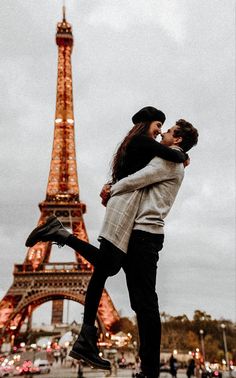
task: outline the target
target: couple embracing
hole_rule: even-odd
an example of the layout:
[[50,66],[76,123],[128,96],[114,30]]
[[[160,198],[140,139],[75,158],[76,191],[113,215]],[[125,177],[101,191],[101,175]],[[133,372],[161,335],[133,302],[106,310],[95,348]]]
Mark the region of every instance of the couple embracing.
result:
[[[106,207],[106,211],[102,229],[99,236],[100,248],[96,247],[79,239],[65,229],[59,220],[54,216],[49,217],[45,224],[39,226],[31,232],[26,242],[26,246],[31,247],[39,241],[53,241],[61,245],[67,245],[77,251],[95,267],[88,286],[85,301],[83,325],[79,336],[70,352],[70,356],[78,360],[82,359],[95,367],[107,370],[111,369],[110,362],[100,357],[97,345],[97,331],[95,323],[98,308],[104,286],[107,278],[116,275],[122,267],[124,269],[131,307],[136,312],[140,342],[139,356],[141,363],[140,372],[135,375],[140,378],[155,378],[159,377],[161,328],[156,282],[157,263],[164,239],[164,219],[170,211],[184,177],[184,169],[189,163],[189,157],[186,153],[198,142],[198,131],[188,122],[183,119],[178,120],[174,125],[163,133],[162,128],[166,118],[163,112],[151,106],[147,106],[138,111],[132,118],[133,126],[120,145],[113,159],[112,168],[112,179],[110,183],[105,185],[101,193],[102,202]],[[162,135],[160,143],[155,140],[158,134]]]

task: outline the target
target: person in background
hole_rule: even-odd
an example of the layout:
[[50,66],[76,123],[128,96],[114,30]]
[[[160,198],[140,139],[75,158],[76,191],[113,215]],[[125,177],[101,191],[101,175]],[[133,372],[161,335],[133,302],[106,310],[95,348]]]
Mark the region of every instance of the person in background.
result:
[[188,378],[191,378],[191,376],[194,376],[195,370],[195,362],[194,358],[191,358],[188,363],[188,365],[187,369],[186,374]]
[[172,355],[174,354],[172,354],[169,361],[170,371],[171,374],[173,378],[176,378],[177,374],[177,359]]

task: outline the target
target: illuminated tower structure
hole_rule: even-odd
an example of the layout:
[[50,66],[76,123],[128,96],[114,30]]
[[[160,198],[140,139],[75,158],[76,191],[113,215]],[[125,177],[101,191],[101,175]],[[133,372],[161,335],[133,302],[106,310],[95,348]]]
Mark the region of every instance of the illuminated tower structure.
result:
[[[88,242],[88,238],[83,218],[87,206],[80,201],[75,149],[72,77],[71,56],[73,45],[73,38],[71,25],[66,21],[65,12],[65,7],[63,7],[63,20],[57,24],[56,42],[58,46],[58,70],[57,85],[56,108],[53,145],[50,170],[45,200],[39,204],[41,214],[37,225],[44,223],[49,216],[54,214],[60,219],[64,226],[69,226],[75,235]],[[50,263],[50,258],[52,242],[40,242],[28,250],[23,264],[14,266],[14,282],[0,303],[0,313],[5,310],[7,319],[0,326],[2,333],[9,331],[13,333],[17,332],[25,318],[30,318],[33,311],[40,305],[48,301],[53,301],[52,316],[52,323],[62,323],[63,307],[63,300],[68,299],[84,304],[87,286],[92,273],[92,266],[76,250],[75,255],[75,262],[55,263]],[[104,290],[98,312],[98,324],[103,331],[108,330],[115,321],[120,318],[106,290]]]

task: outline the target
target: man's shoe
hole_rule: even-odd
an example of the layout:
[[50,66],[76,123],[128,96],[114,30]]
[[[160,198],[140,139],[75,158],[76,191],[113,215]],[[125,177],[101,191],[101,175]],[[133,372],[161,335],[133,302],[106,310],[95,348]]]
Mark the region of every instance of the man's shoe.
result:
[[111,365],[109,361],[101,358],[99,355],[99,351],[97,345],[97,329],[95,326],[91,326],[83,324],[80,334],[78,338],[73,346],[69,356],[75,359],[79,360],[83,360],[93,366],[100,369],[109,370],[111,369]]
[[137,373],[135,376],[135,378],[144,378],[148,377],[143,374],[145,373],[139,372],[141,373]]
[[37,227],[31,232],[26,241],[25,244],[26,247],[31,247],[40,241],[53,241],[57,243],[58,245],[62,246],[65,244],[66,240],[70,235],[69,230],[68,232],[59,220],[58,220],[56,216],[52,215],[47,220],[44,224]]

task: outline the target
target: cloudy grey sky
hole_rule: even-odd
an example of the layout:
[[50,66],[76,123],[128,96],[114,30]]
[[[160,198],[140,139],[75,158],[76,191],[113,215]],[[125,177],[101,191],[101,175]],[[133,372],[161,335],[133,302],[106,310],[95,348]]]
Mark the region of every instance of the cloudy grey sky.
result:
[[[110,161],[117,145],[131,127],[131,116],[143,106],[152,105],[162,109],[167,115],[166,127],[172,126],[174,121],[182,117],[193,123],[200,133],[199,145],[191,151],[191,165],[186,170],[185,178],[174,207],[166,220],[166,236],[165,245],[160,257],[157,283],[160,300],[160,310],[175,315],[186,313],[191,318],[195,309],[205,310],[217,318],[223,317],[235,320],[235,150],[235,2],[231,0],[79,0],[66,0],[67,20],[72,23],[75,43],[72,56],[73,72],[74,105],[80,197],[87,205],[87,213],[84,217],[90,241],[95,243],[105,213],[98,195],[102,185],[108,178]],[[62,17],[62,0],[0,0],[0,35],[1,47],[0,70],[1,79],[0,98],[0,148],[1,170],[0,201],[1,208],[0,229],[1,252],[0,257],[0,297],[4,295],[12,282],[13,263],[22,263],[26,253],[24,242],[27,235],[36,224],[39,217],[38,203],[45,199],[52,145],[55,108],[57,65],[57,47],[55,43],[56,24]],[[129,307],[128,296],[125,286],[124,275],[121,273],[108,281],[107,287],[116,307],[124,316],[133,314]],[[52,260],[73,261],[73,253],[68,249],[54,249]],[[44,304],[33,317],[35,322],[48,321]],[[77,309],[70,305],[69,320],[74,320],[83,309]]]

